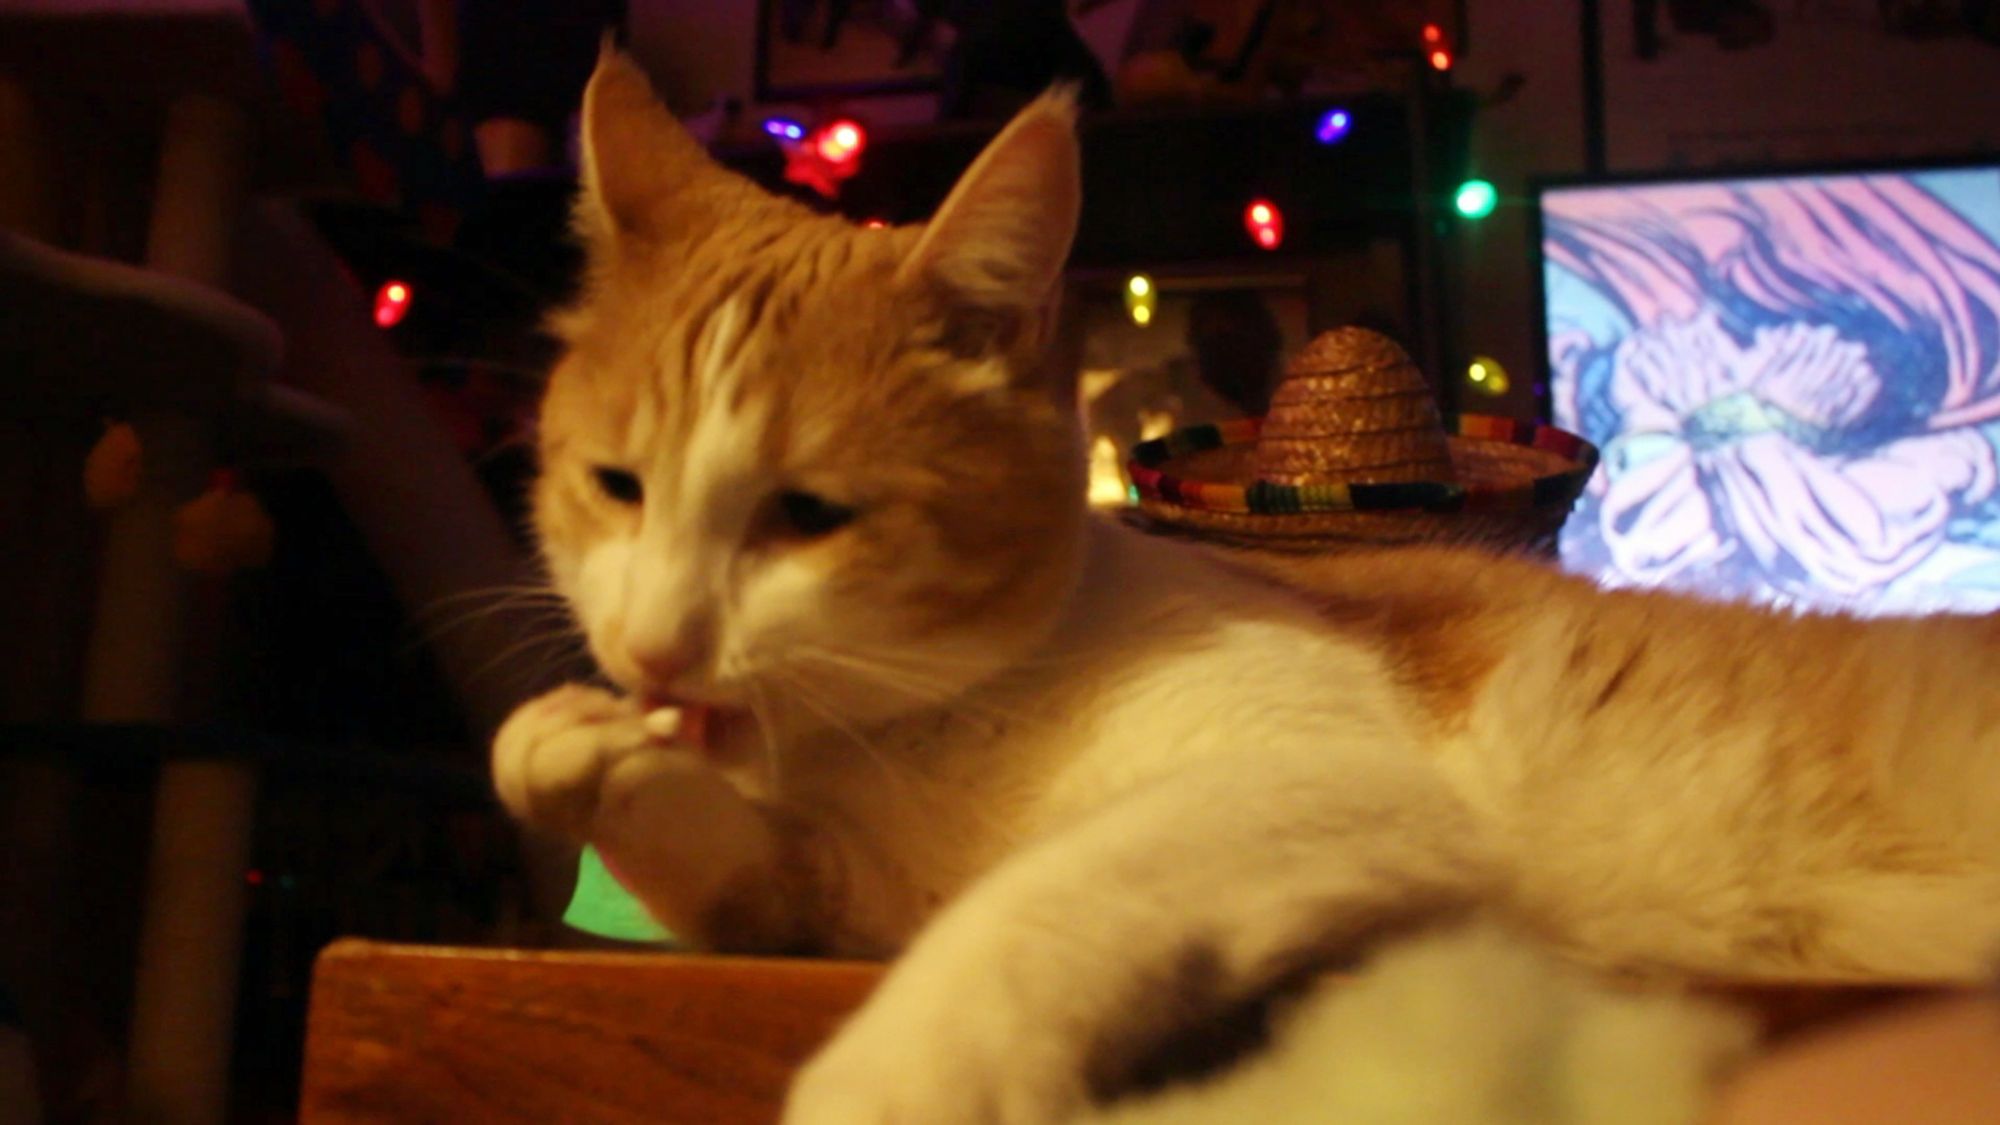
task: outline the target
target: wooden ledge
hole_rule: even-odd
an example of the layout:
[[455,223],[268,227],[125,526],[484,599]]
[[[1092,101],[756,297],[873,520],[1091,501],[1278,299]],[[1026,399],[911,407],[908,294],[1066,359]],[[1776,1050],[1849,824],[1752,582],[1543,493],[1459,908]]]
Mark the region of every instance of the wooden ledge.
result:
[[[882,966],[866,963],[641,953],[545,952],[383,944],[349,939],[328,946],[315,969],[300,1120],[306,1125],[373,1123],[575,1123],[706,1122],[766,1125],[777,1120],[790,1077],[877,984]],[[1830,1053],[1856,1086],[1880,1085],[1870,1059],[1897,1073],[1920,1073],[1894,1039],[1897,1025],[1951,1005],[1971,1006],[1977,1034],[1943,1035],[1960,1053],[2000,1039],[2000,1013],[1988,999],[1953,990],[1921,987],[1716,986],[1701,991],[1747,1008],[1762,1024],[1769,1055],[1724,1090],[1723,1118],[1732,1124],[1803,1119],[1764,1111],[1795,1097],[1796,1087],[1832,1082],[1816,1059]],[[1963,1073],[1990,1073],[1984,1060]],[[1908,1120],[1973,1120],[1946,1115]]]
[[307,1125],[368,1122],[775,1122],[789,1077],[874,986],[881,968],[863,963],[683,956],[670,954],[546,952],[428,947],[341,940],[322,953],[315,970],[300,1121]]

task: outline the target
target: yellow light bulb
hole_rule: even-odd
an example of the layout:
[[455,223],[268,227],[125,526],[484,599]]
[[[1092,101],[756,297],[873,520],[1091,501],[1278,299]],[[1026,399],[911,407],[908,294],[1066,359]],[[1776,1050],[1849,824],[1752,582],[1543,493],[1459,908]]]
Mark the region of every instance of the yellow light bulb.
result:
[[1471,360],[1467,369],[1467,379],[1474,389],[1487,396],[1496,397],[1504,395],[1510,387],[1510,379],[1504,367],[1491,356],[1480,355]]
[[1131,276],[1128,282],[1128,289],[1132,295],[1139,297],[1145,297],[1152,289],[1151,281],[1144,275],[1140,274]]

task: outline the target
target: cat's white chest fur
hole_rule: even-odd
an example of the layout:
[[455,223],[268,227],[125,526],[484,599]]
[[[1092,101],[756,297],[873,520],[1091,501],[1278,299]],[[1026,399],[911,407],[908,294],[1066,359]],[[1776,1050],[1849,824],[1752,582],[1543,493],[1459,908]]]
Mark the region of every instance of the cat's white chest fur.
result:
[[[1131,792],[1210,756],[1324,744],[1327,754],[1410,754],[1415,733],[1379,653],[1321,629],[1304,603],[1220,567],[1190,548],[1145,538],[1108,522],[1094,525],[1075,607],[1042,648],[1005,674],[964,694],[944,711],[922,713],[867,731],[821,732],[791,756],[783,793],[787,800],[837,818],[883,855],[895,856],[919,906],[949,900],[1002,856]],[[867,944],[899,945],[924,918],[898,910],[861,924]],[[1216,807],[1215,818],[1258,816],[1256,809]]]

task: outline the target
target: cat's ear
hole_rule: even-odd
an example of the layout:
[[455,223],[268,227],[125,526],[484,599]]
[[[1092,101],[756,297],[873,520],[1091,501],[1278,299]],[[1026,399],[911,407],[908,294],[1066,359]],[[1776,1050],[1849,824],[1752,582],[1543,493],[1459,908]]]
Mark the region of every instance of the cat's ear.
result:
[[1069,252],[1081,206],[1080,159],[1075,133],[1076,105],[1074,90],[1059,87],[1040,97],[1019,113],[969,167],[925,229],[899,270],[900,280],[935,285],[956,305],[1003,315],[1040,309],[1051,298]]
[[701,143],[674,118],[656,95],[645,73],[606,37],[582,101],[579,135],[581,190],[577,207],[577,226],[592,244],[603,247],[634,235],[667,241],[714,224],[720,191],[739,188],[732,175],[712,162]]

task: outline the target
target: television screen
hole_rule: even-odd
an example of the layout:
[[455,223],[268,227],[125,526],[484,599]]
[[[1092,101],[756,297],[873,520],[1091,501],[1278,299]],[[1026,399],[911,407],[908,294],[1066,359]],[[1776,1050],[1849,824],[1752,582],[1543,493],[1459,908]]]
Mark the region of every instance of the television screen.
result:
[[1563,564],[1614,586],[1667,586],[1723,597],[1870,614],[1991,611],[2000,603],[2000,162],[1985,167],[1623,182],[1544,188],[1538,193],[1551,420],[1599,445],[1603,463],[1563,531]]

